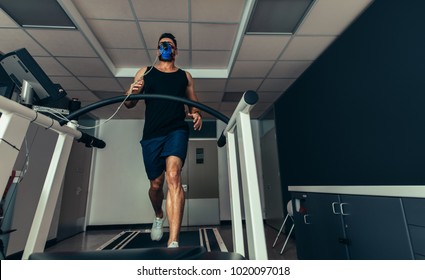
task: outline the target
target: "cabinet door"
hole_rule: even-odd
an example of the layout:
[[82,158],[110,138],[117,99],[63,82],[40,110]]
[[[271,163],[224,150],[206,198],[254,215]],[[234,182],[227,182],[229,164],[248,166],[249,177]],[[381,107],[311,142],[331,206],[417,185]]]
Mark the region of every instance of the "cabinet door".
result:
[[321,259],[332,260],[343,259],[348,259],[348,251],[342,217],[340,213],[339,204],[340,206],[339,196],[335,194],[329,194],[311,193],[308,198],[309,220],[312,234],[311,235],[314,248],[314,259]]
[[413,259],[413,254],[409,240],[406,221],[403,212],[401,198],[364,196],[346,195],[341,195],[342,207],[346,233],[350,241],[349,252],[351,259],[377,259],[381,260],[388,259]]
[[[331,194],[305,193],[293,194],[293,202],[296,242],[298,259],[348,259],[348,253],[347,245],[342,242],[346,239],[341,216],[339,212],[339,196]],[[336,205],[335,212],[332,205]]]
[[293,217],[295,226],[294,227],[295,239],[297,251],[297,259],[302,260],[314,259],[314,250],[312,242],[311,233],[311,227],[308,221],[309,209],[308,211],[307,198],[308,198],[307,194],[299,193],[292,193],[293,199],[292,201],[293,205]]

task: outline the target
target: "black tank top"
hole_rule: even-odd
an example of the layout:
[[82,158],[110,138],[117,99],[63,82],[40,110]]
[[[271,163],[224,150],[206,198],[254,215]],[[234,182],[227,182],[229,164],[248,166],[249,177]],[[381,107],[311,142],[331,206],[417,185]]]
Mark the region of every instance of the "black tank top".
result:
[[[161,136],[164,136],[173,131],[181,129],[188,130],[188,126],[185,120],[186,117],[184,104],[183,103],[162,99],[146,99],[145,102],[146,106],[145,113],[145,123],[143,133],[143,140],[145,140]],[[175,72],[169,73],[162,72],[154,67],[144,78],[144,93],[149,94],[157,94],[168,95],[185,98],[186,96],[186,89],[188,85],[188,80],[185,71],[179,69]],[[150,70],[149,66],[146,72]]]

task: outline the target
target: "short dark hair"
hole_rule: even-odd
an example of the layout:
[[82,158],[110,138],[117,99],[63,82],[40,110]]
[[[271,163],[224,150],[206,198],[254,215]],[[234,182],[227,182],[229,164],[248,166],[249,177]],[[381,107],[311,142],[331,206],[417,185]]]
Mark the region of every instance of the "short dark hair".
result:
[[159,41],[164,38],[168,38],[171,39],[176,47],[177,49],[177,43],[176,39],[174,35],[170,33],[163,33],[160,37],[158,41],[158,45],[159,43]]

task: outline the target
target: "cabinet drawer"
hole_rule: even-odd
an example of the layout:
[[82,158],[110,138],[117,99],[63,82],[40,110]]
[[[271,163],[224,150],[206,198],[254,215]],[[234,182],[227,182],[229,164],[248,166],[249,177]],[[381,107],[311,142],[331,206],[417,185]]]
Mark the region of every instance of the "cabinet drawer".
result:
[[415,198],[403,198],[403,203],[405,211],[407,222],[410,225],[422,226],[425,227],[425,199]]
[[409,230],[411,238],[414,253],[419,254],[425,256],[425,227],[411,226],[409,226]]

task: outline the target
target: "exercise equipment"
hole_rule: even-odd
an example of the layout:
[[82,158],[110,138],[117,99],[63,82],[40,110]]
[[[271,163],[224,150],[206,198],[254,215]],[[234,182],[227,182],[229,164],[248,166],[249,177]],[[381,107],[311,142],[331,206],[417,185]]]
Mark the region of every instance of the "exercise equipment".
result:
[[96,251],[68,252],[36,253],[31,254],[29,258],[31,260],[241,260],[245,259],[239,254],[230,252],[207,252],[204,247],[180,247],[171,249],[163,248],[155,248],[133,249],[118,250]]
[[[150,230],[126,230],[128,231],[123,231],[112,238],[97,248],[96,250],[119,250],[128,249],[151,248],[166,248],[169,234],[169,232],[164,232],[163,238],[159,241],[153,241],[150,237]],[[205,227],[192,230],[181,231],[179,235],[179,247],[189,247],[198,246],[205,247],[208,252],[217,251],[228,252],[227,248],[224,243],[222,238],[217,228]]]
[[[238,161],[241,167],[240,174],[242,180],[243,202],[245,213],[248,253],[250,259],[267,259],[267,254],[256,164],[249,113],[259,98],[255,91],[246,91],[230,119],[211,108],[200,103],[181,98],[162,95],[139,94],[128,96],[121,96],[101,101],[80,109],[68,115],[69,122],[63,121],[59,122],[36,112],[22,105],[0,96],[0,110],[3,114],[0,120],[0,154],[2,154],[1,162],[5,164],[6,168],[0,170],[0,192],[6,184],[4,171],[10,174],[29,125],[32,122],[52,130],[58,133],[58,138],[41,196],[23,255],[23,259],[27,259],[34,254],[38,258],[43,258],[40,252],[43,252],[54,210],[58,197],[73,139],[85,141],[82,133],[76,129],[73,119],[92,110],[111,104],[121,102],[126,98],[132,100],[154,98],[161,98],[183,103],[200,109],[227,123],[217,144],[222,147],[227,141],[227,154],[229,166],[229,176],[234,254],[230,253],[227,257],[245,256],[244,240],[242,223],[241,204],[239,189],[239,174]],[[81,252],[79,259],[88,258],[100,259],[112,258],[104,253],[98,254],[94,252]],[[60,259],[65,255],[50,253],[49,257]],[[227,259],[226,254],[217,254],[213,257]],[[199,257],[208,259],[214,255],[204,256]],[[122,258],[126,255],[120,255],[115,258]],[[236,139],[238,139],[238,145],[236,146]],[[101,143],[105,143],[101,140],[97,139]],[[74,257],[79,253],[73,253]],[[92,145],[94,140],[88,144]],[[235,147],[239,148],[238,153]]]

